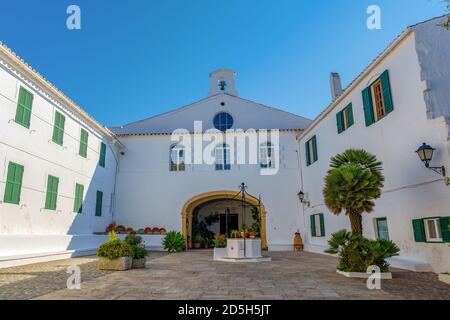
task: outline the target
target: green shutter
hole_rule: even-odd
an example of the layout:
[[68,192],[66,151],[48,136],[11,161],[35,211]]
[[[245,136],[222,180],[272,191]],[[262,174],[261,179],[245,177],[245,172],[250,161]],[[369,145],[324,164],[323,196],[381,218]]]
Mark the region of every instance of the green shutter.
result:
[[20,198],[24,168],[24,167],[11,161],[8,165],[8,170],[4,196],[4,202],[12,204],[20,204]]
[[85,158],[87,157],[88,141],[88,133],[86,130],[82,129],[81,130],[80,138],[79,155]]
[[312,237],[316,237],[316,230],[315,221],[315,217],[316,216],[312,215],[311,214],[310,219],[311,233]]
[[82,213],[83,200],[84,190],[84,186],[79,184],[76,184],[75,191],[74,211],[76,213]]
[[25,89],[22,87],[20,87],[18,100],[16,112],[15,121],[19,124],[27,128],[31,127],[30,126],[30,122],[32,109],[33,98],[33,94],[29,92]]
[[440,220],[441,231],[443,242],[450,243],[450,217],[441,217]]
[[382,86],[382,91],[384,104],[384,108],[386,113],[387,114],[393,111],[393,103],[390,84],[389,73],[387,69],[380,77]]
[[412,221],[414,233],[414,237],[416,242],[426,242],[425,230],[424,226],[423,219],[417,219]]
[[341,133],[345,130],[343,120],[343,112],[341,111],[336,114],[337,125],[337,129],[339,135]]
[[316,162],[318,159],[317,144],[317,140],[315,135],[312,139],[313,153],[313,162]]
[[55,111],[54,127],[53,132],[52,141],[60,145],[63,145],[64,133],[65,122],[65,118],[62,114],[57,111]]
[[320,223],[321,237],[325,237],[325,231],[324,216],[323,214],[319,214],[320,219]]
[[103,192],[99,191],[97,191],[96,198],[96,206],[95,215],[98,216],[102,216],[102,208],[103,196]]
[[350,103],[346,108],[344,112],[346,113],[348,125],[348,128],[352,126],[354,124],[354,120],[353,113],[352,103]]
[[310,141],[307,141],[305,144],[305,150],[306,158],[306,162],[307,166],[310,166],[311,165],[310,154],[310,149],[309,145]]
[[47,185],[47,189],[45,205],[45,209],[52,210],[56,210],[57,204],[57,197],[58,191],[59,179],[56,177],[49,175],[48,178]]
[[365,119],[366,125],[367,127],[371,125],[375,122],[375,118],[374,113],[372,99],[371,89],[372,88],[368,87],[362,91],[364,109]]
[[106,146],[102,141],[100,148],[100,153],[99,164],[101,167],[105,167],[106,153]]

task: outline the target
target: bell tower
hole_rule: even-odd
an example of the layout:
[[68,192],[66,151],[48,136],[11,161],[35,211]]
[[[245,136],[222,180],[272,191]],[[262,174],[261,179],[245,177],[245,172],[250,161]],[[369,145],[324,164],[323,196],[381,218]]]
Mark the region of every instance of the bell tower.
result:
[[221,93],[226,93],[234,96],[238,96],[238,92],[237,92],[235,84],[235,80],[236,72],[223,68],[212,72],[209,74],[210,78],[210,88],[208,96],[212,96]]

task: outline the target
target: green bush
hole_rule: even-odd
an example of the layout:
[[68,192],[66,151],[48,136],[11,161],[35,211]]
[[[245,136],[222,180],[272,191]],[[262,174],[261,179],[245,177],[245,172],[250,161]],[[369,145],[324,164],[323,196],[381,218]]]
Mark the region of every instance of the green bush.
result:
[[370,266],[375,265],[379,267],[382,272],[389,272],[389,264],[386,260],[394,256],[398,256],[400,250],[394,242],[382,239],[378,240],[369,240],[357,234],[353,234],[342,229],[341,231],[334,233],[328,243],[329,243],[330,248],[324,252],[332,254],[338,254],[339,257],[338,270],[348,272],[366,272]]
[[113,239],[103,244],[98,248],[97,252],[97,256],[107,258],[113,260],[122,257],[132,257],[134,253],[133,251],[133,247],[124,241],[115,239]]
[[135,235],[127,235],[125,238],[125,243],[126,241],[129,245],[134,246],[138,245],[142,243],[142,237]]
[[185,240],[181,233],[176,231],[172,231],[168,233],[167,233],[163,240],[163,245],[166,251],[171,252],[171,253],[176,252],[180,252],[184,250],[185,248]]
[[195,235],[193,239],[193,242],[196,243],[203,243],[205,240],[201,234],[199,233]]
[[141,245],[137,245],[133,247],[133,259],[144,259],[148,254],[147,250]]

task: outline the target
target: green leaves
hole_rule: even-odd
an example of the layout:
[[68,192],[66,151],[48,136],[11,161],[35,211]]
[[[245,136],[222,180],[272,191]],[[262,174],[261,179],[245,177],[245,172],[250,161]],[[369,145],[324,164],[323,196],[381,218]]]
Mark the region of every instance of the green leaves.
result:
[[168,233],[167,234],[163,241],[163,245],[166,250],[171,253],[184,251],[185,247],[185,240],[181,233],[176,231],[172,231]]

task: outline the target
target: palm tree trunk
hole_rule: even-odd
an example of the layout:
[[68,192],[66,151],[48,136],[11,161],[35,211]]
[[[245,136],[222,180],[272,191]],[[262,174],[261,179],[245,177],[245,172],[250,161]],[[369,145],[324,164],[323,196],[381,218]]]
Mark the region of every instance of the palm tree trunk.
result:
[[362,235],[363,231],[362,224],[362,218],[360,214],[358,213],[350,213],[349,215],[352,232],[353,234],[357,234]]

